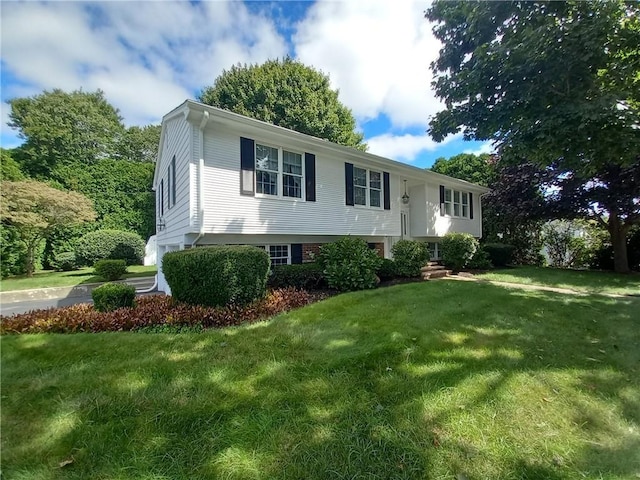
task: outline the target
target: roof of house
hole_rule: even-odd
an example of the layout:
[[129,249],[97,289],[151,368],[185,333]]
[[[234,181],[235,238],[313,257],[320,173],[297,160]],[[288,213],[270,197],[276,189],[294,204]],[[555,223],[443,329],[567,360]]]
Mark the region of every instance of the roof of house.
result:
[[[392,170],[409,178],[440,183],[444,182],[450,185],[457,185],[468,190],[482,194],[488,192],[488,188],[469,182],[451,177],[384,157],[362,151],[355,148],[341,145],[323,139],[258,120],[191,100],[187,100],[163,116],[158,159],[161,158],[165,133],[165,122],[181,114],[194,123],[201,121],[208,114],[209,121],[212,121],[251,130],[258,130],[304,144],[325,151],[332,151],[344,157],[368,164]],[[159,164],[158,160],[154,177],[154,188],[157,179]]]

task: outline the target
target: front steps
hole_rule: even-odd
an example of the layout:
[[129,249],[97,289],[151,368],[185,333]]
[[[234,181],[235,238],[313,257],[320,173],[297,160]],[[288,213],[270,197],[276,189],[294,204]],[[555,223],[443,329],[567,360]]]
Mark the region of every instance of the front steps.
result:
[[449,276],[453,272],[450,270],[448,270],[437,262],[428,262],[427,265],[421,268],[421,276],[423,280],[427,280],[445,277]]

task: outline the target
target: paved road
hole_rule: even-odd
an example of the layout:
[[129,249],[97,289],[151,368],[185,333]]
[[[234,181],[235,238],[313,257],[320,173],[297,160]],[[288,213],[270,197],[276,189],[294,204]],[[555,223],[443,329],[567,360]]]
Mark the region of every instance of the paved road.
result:
[[[68,306],[80,303],[93,303],[91,296],[75,297],[25,301],[20,302],[4,303],[0,304],[0,315],[8,316],[21,313],[25,313],[32,310]],[[138,295],[149,295],[158,294],[158,292],[152,292]]]
[[20,313],[25,313],[32,310],[41,309],[45,309],[55,307],[61,307],[68,306],[79,303],[93,303],[91,296],[86,297],[78,297],[38,300],[34,300],[4,304],[0,305],[0,315],[7,316]]

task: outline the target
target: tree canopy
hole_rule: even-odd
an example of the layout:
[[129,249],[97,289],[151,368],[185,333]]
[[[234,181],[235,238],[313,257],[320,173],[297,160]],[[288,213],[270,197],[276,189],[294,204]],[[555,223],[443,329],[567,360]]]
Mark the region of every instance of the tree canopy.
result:
[[[462,131],[466,139],[493,140],[497,144],[501,158],[514,163],[530,161],[553,172],[556,185],[561,187],[564,180],[572,178],[574,187],[595,194],[589,185],[606,177],[608,192],[620,185],[622,178],[612,178],[611,173],[636,168],[640,158],[640,4],[619,1],[516,2],[485,2],[435,1],[425,15],[434,23],[434,34],[443,44],[438,59],[431,65],[435,75],[434,85],[437,96],[444,100],[446,108],[430,119],[430,132],[434,139],[442,140],[446,135]],[[628,271],[624,238],[632,225],[640,222],[640,190],[634,187],[625,190],[627,197],[623,204],[634,206],[629,210],[621,209],[619,201],[608,201],[601,195],[579,195],[584,200],[580,210],[600,217],[607,225],[614,246],[616,271]],[[591,208],[598,201],[599,207]]]
[[0,215],[2,222],[13,227],[27,247],[27,275],[32,275],[34,270],[34,253],[39,244],[57,227],[75,225],[95,219],[95,213],[90,200],[80,193],[55,189],[41,182],[31,181],[20,181],[16,182],[4,181],[2,187],[0,209]]
[[487,154],[478,155],[472,154],[462,153],[449,158],[441,157],[437,158],[431,168],[432,171],[452,177],[461,179],[484,186],[488,186],[495,175],[495,169],[491,160],[491,155]]
[[16,98],[9,101],[11,109],[9,126],[18,130],[19,136],[26,141],[18,150],[17,160],[21,163],[24,172],[35,178],[48,178],[58,165],[77,163],[84,165],[92,163],[102,158],[112,157],[116,150],[116,145],[125,132],[118,111],[106,100],[102,91],[90,93],[79,90],[70,93],[55,89],[30,97]]
[[336,143],[361,149],[366,149],[362,134],[356,131],[356,123],[351,111],[338,100],[338,91],[331,89],[329,77],[321,72],[292,59],[286,58],[282,60],[270,60],[261,65],[238,65],[226,70],[215,80],[214,85],[204,88],[198,97],[200,102],[307,134],[326,139]]

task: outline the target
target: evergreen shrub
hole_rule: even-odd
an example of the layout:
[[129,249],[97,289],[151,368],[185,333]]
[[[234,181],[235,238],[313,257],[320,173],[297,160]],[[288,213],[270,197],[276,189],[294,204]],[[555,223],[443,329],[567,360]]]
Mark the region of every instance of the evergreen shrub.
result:
[[266,285],[270,267],[270,259],[268,253],[260,248],[249,246],[213,246],[166,253],[161,261],[165,278],[170,286],[172,295],[178,301],[193,305],[214,306],[222,306],[230,304],[243,305],[263,297],[266,292]]
[[123,260],[129,265],[142,264],[145,252],[145,243],[141,237],[136,233],[119,230],[99,230],[89,233],[80,238],[76,247],[76,257],[79,264],[88,266],[93,265],[98,261],[107,259],[112,260]]
[[135,306],[135,287],[121,283],[107,283],[96,288],[92,292],[92,297],[95,309],[100,312],[108,312],[127,307],[131,308]]

